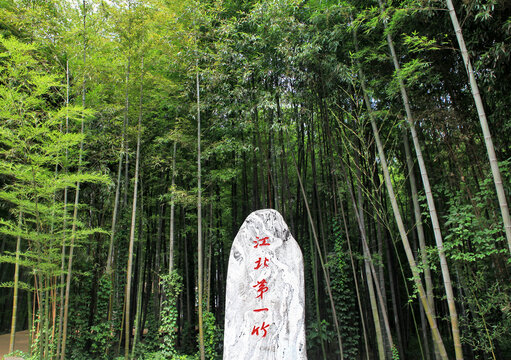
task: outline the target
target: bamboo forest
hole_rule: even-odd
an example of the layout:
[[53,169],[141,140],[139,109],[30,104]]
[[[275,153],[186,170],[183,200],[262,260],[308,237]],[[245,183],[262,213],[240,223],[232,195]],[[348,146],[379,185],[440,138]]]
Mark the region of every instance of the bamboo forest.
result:
[[[511,2],[504,0],[0,0],[0,356],[4,359],[103,360],[236,359],[224,356],[227,275],[232,243],[248,215],[259,209],[276,209],[283,217],[303,256],[305,355],[308,360],[462,360],[510,360],[511,356],[511,150]],[[268,356],[242,358],[284,360],[268,349]]]

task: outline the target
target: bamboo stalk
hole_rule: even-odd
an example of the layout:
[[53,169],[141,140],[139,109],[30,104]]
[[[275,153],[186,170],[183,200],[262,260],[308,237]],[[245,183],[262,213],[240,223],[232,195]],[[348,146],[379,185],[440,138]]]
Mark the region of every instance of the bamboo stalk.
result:
[[[127,281],[127,291],[126,302],[127,306],[126,313],[126,329],[130,330],[129,325],[130,313],[129,315],[130,294],[128,286],[131,280],[131,274],[132,248],[134,240],[135,232],[136,213],[138,181],[139,174],[140,158],[141,132],[143,91],[144,69],[144,58],[142,55],[141,66],[140,95],[139,100],[139,113],[137,135],[136,160],[135,167],[135,177],[133,201],[132,219],[130,235],[130,246]],[[137,303],[135,323],[135,331],[131,356],[134,359],[136,345],[138,338],[138,334],[140,322],[141,304],[143,275],[143,270],[140,265],[142,260],[144,257],[144,249],[141,243],[142,250],[139,253],[140,257],[139,262],[139,274],[137,294]],[[126,335],[125,350],[129,350],[129,337],[127,332]],[[128,353],[125,352],[125,358],[128,360]]]
[[[404,107],[414,146],[426,195],[427,202],[438,252],[446,295],[450,316],[451,327],[456,357],[457,360],[463,360],[462,348],[456,306],[454,300],[454,294],[448,265],[444,250],[442,235],[430,184],[425,164],[419,142],[409,101],[408,95],[403,81],[399,74],[401,70],[394,46],[391,34],[387,31],[387,41],[398,80],[399,85]],[[378,0],[382,14],[384,10],[382,0]],[[387,25],[384,20],[384,29],[387,30]]]
[[175,212],[175,201],[174,197],[175,177],[175,167],[176,149],[177,143],[175,140],[173,146],[172,170],[171,196],[170,222],[169,251],[169,276],[172,272],[174,267],[174,234]]
[[197,106],[197,167],[198,165],[197,175],[198,187],[197,185],[198,195],[197,203],[198,227],[197,231],[198,239],[198,306],[199,328],[199,351],[201,360],[205,360],[204,338],[203,319],[203,306],[202,302],[203,294],[203,266],[202,233],[202,213],[201,190],[201,132],[200,109],[200,98],[199,73],[198,58],[196,64],[196,84]]
[[15,339],[16,325],[16,320],[18,300],[19,274],[19,262],[21,242],[21,233],[22,215],[21,210],[18,215],[18,233],[16,245],[16,257],[15,264],[14,285],[13,302],[11,322],[11,327],[9,347],[9,353],[14,352]]
[[504,225],[505,232],[509,250],[511,254],[511,220],[508,206],[496,155],[484,107],[471,62],[464,40],[461,28],[459,24],[452,0],[446,0],[449,13],[457,39],[469,80],[471,90],[477,110],[484,138],[496,190]]
[[[80,190],[80,184],[79,180],[76,184],[74,207],[71,234],[71,241],[69,249],[68,265],[66,283],[64,309],[63,321],[62,338],[62,348],[60,356],[60,360],[65,360],[66,351],[67,331],[69,306],[69,302],[71,282],[73,261],[74,245],[76,237],[76,233],[78,216],[78,210]],[[83,63],[84,69],[83,69],[82,92],[82,107],[85,108],[86,78],[85,74],[86,54],[86,1],[83,0]],[[83,137],[80,142],[78,166],[78,172],[81,172],[83,155]],[[82,116],[81,125],[81,134],[84,135],[84,119]]]
[[293,153],[293,157],[294,165],[296,170],[301,192],[303,197],[309,221],[311,226],[315,244],[317,249],[321,267],[324,275],[327,291],[330,301],[334,323],[337,335],[338,340],[339,352],[341,360],[345,359],[344,358],[343,351],[342,339],[339,326],[337,317],[333,298],[331,290],[330,281],[327,273],[325,269],[325,264],[321,253],[321,249],[319,243],[316,230],[313,221],[303,184],[300,173],[298,171],[298,167]]
[[[432,330],[434,340],[437,344],[440,352],[441,359],[446,360],[448,359],[447,353],[439,332],[436,320],[432,315],[422,282],[417,270],[417,265],[413,256],[404,225],[394,192],[382,144],[376,124],[365,84],[365,78],[361,69],[359,69],[359,74],[364,100],[369,116],[374,136],[376,143],[382,169],[384,175],[384,179],[390,201],[401,239],[405,252],[408,261],[412,272],[414,281],[418,289],[420,299],[423,304],[428,321]],[[353,33],[356,50],[358,51],[356,32]]]

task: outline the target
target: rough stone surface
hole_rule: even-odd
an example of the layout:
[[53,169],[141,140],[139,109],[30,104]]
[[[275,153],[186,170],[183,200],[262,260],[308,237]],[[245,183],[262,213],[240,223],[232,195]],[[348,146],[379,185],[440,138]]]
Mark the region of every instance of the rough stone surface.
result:
[[[224,345],[223,360],[298,360],[307,359],[305,336],[305,312],[303,259],[301,251],[280,214],[276,210],[266,209],[252,212],[242,225],[232,245],[227,276]],[[268,310],[255,311],[261,309]]]

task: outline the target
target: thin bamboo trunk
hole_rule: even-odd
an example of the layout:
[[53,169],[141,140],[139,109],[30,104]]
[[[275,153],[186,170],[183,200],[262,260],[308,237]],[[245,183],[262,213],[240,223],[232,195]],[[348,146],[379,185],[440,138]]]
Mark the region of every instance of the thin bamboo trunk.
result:
[[212,257],[212,243],[213,215],[214,217],[213,210],[213,204],[211,201],[209,209],[209,221],[208,234],[209,236],[207,256],[207,265],[205,270],[206,286],[206,302],[205,300],[206,308],[206,312],[210,312],[211,285],[211,279]]
[[[344,174],[351,198],[361,237],[365,263],[367,267],[366,271],[368,288],[369,291],[376,289],[376,293],[380,307],[387,339],[390,348],[393,349],[393,341],[385,303],[379,283],[378,274],[375,269],[367,239],[363,209],[363,201],[361,189],[360,173],[357,174],[357,199],[355,199],[352,188],[348,179],[348,175],[343,165],[340,166]],[[383,338],[382,334],[380,334],[381,348],[379,342],[377,346],[383,351],[379,351],[379,356],[385,357]],[[379,324],[378,308],[376,306],[376,309],[372,308],[373,314],[373,318],[376,319],[374,312],[376,310]],[[381,331],[381,325],[377,329],[375,320],[375,332]],[[357,169],[360,169],[359,162],[355,159]],[[372,276],[371,281],[369,278]]]
[[[129,187],[129,142],[127,139],[124,143],[124,153],[120,155],[125,161],[125,176],[124,183],[125,189],[123,199],[123,205],[127,207],[128,206],[127,202]],[[126,109],[123,126],[124,126],[126,130],[126,134],[128,133],[129,123],[128,111],[129,109],[128,91],[129,73],[129,69],[132,51],[132,44],[131,39],[128,38],[128,75],[126,88],[125,103],[126,101],[125,109]],[[131,28],[133,19],[131,15],[131,7],[132,3],[131,0],[128,0],[128,28],[127,35],[130,36],[131,34]],[[122,164],[122,158],[121,161]]]
[[131,278],[133,258],[133,253],[135,232],[137,205],[137,197],[139,176],[140,158],[141,127],[142,117],[143,82],[144,68],[144,59],[142,56],[141,73],[140,95],[139,110],[139,114],[137,134],[137,143],[135,165],[134,185],[133,196],[132,214],[131,219],[129,248],[127,269],[126,288],[126,296],[125,301],[126,305],[125,320],[125,359],[129,360],[129,351],[131,327],[130,326],[130,314],[131,292]]
[[[135,360],[135,353],[140,331],[140,324],[142,308],[142,298],[144,278],[144,273],[142,261],[143,261],[145,253],[145,248],[141,241],[141,237],[139,235],[139,246],[140,248],[138,258],[138,270],[139,274],[137,282],[136,308],[136,312],[134,326],[134,333],[133,344],[131,352],[131,358]],[[139,231],[141,232],[141,228]]]
[[45,294],[43,282],[44,280],[44,275],[42,271],[38,278],[39,282],[39,290],[40,296],[38,304],[39,329],[38,330],[39,338],[38,347],[39,355],[39,359],[42,360],[45,358],[44,350],[44,346],[46,341],[46,337],[45,324],[46,323],[45,308],[46,301],[45,300]]
[[472,93],[476,106],[484,138],[496,190],[505,230],[509,250],[511,253],[511,220],[508,206],[496,155],[484,107],[475,77],[471,62],[464,40],[462,30],[459,24],[452,0],[446,0],[448,9],[461,52],[465,68],[467,72]]
[[[259,193],[259,172],[256,166],[252,166],[252,209],[260,209],[261,203]],[[254,148],[260,146],[259,140],[258,129],[258,110],[254,95],[255,91],[253,89],[252,94],[252,102],[254,103],[253,112],[254,117],[253,118],[254,126],[252,132],[252,144]],[[253,155],[252,160],[254,164],[258,163],[257,151],[252,152]],[[255,86],[252,77],[252,88]]]
[[9,353],[14,352],[15,339],[17,312],[18,298],[19,276],[19,264],[21,241],[21,233],[22,215],[21,210],[18,215],[18,233],[16,245],[16,258],[15,263],[14,286],[13,303],[12,310],[11,327],[9,347]]
[[393,189],[385,157],[384,158],[383,148],[374,119],[371,119],[371,123],[376,140],[381,164],[384,174],[385,182],[391,203],[405,251],[420,297],[426,312],[427,317],[435,339],[439,347],[440,353],[442,359],[447,359],[447,354],[437,326],[436,321],[432,315],[420,277],[417,270],[417,265],[413,256],[398,206]]
[[[431,309],[428,302],[423,285],[417,270],[417,266],[408,240],[391,181],[385,155],[383,151],[383,147],[376,124],[370,102],[365,85],[365,78],[360,68],[359,74],[364,100],[370,119],[371,125],[375,139],[382,169],[385,183],[392,208],[406,255],[413,275],[414,280],[419,292],[420,299],[423,304],[433,335],[434,340],[437,344],[439,349],[441,358],[445,360],[449,359],[439,332],[436,320],[431,313]],[[356,51],[358,51],[358,45],[355,31],[353,34]]]
[[201,136],[200,107],[200,97],[199,76],[198,59],[197,61],[196,85],[197,103],[197,157],[198,173],[197,171],[198,189],[197,211],[198,219],[198,264],[198,306],[199,328],[199,351],[201,360],[205,360],[204,338],[203,319],[202,289],[203,281],[203,262],[202,239],[202,213],[201,209],[202,205],[201,200]]
[[[316,251],[313,244],[313,237],[312,232],[309,224],[309,238],[311,253],[310,252],[311,261],[311,265],[312,269],[311,269],[313,281],[314,295],[314,299],[316,320],[319,326],[321,323],[321,318],[319,304],[318,273],[316,257]],[[327,358],[324,340],[320,335],[319,339],[321,350],[322,359],[326,360]]]
[[385,351],[383,343],[383,338],[381,326],[379,318],[378,309],[376,298],[374,291],[374,285],[372,279],[370,267],[368,258],[371,254],[367,254],[364,250],[364,266],[366,275],[366,279],[369,295],[371,310],[372,315],[376,334],[376,339],[378,351],[378,355],[380,360],[385,360]]
[[405,349],[402,335],[400,319],[399,318],[399,313],[397,303],[398,305],[398,299],[396,295],[396,288],[398,292],[399,290],[395,284],[393,270],[393,265],[391,259],[389,247],[390,246],[389,242],[392,240],[387,240],[386,252],[389,283],[390,290],[393,309],[394,320],[398,341],[399,350],[400,358],[404,358],[403,354],[404,354]]
[[421,330],[424,347],[425,351],[424,352],[425,358],[426,360],[430,360],[431,358],[429,344],[427,333],[427,322],[422,304],[419,301],[419,309],[421,321]]
[[[69,302],[71,282],[73,261],[74,245],[76,237],[76,232],[77,224],[80,187],[80,182],[77,182],[75,192],[75,197],[73,215],[71,234],[71,240],[69,250],[65,295],[63,322],[62,337],[62,347],[60,355],[61,360],[65,359],[66,352],[67,330],[69,307]],[[85,67],[86,63],[86,4],[85,0],[83,0],[83,65],[82,96],[82,107],[85,108],[86,78],[86,71]],[[78,167],[78,172],[80,173],[82,169],[83,147],[83,138],[80,143]],[[84,132],[84,119],[82,116],[81,125],[81,135],[83,136]]]
[[[415,221],[419,243],[420,250],[423,269],[424,269],[424,275],[426,290],[426,294],[430,307],[432,315],[436,317],[433,290],[433,286],[430,267],[428,262],[425,238],[420,207],[418,199],[418,194],[415,175],[413,168],[413,161],[412,161],[408,137],[405,130],[403,132],[403,142],[405,151],[405,155],[408,169],[410,186],[411,190]],[[435,343],[435,357],[438,358],[438,350]],[[427,349],[427,353],[429,353],[429,349],[427,347],[427,341],[424,342]],[[424,312],[424,309],[420,310]],[[426,334],[425,337],[427,339]]]
[[33,334],[33,326],[34,322],[33,315],[33,304],[32,300],[33,292],[31,291],[27,293],[27,299],[28,327],[29,335],[28,333],[29,356],[33,355],[32,354]]
[[172,169],[171,192],[171,202],[170,217],[169,252],[169,276],[172,272],[174,267],[174,234],[175,212],[174,190],[175,186],[175,168],[176,148],[178,142],[174,141],[173,148]]
[[[450,274],[446,258],[444,251],[442,235],[429,180],[418,138],[410,105],[407,92],[403,81],[400,75],[400,65],[395,50],[390,32],[387,32],[387,41],[397,76],[404,106],[416,154],[425,191],[431,220],[433,227],[434,235],[437,246],[441,267],[443,279],[450,316],[451,326],[456,358],[458,360],[462,360],[463,356],[458,321],[458,317],[454,300],[454,296]],[[382,0],[378,0],[382,13],[384,10]],[[386,21],[383,28],[387,29]]]
[[417,266],[409,243],[393,189],[387,164],[377,127],[370,109],[370,104],[365,91],[363,92],[366,99],[366,105],[371,115],[371,123],[376,141],[381,164],[383,170],[385,182],[401,238],[410,267],[417,287],[419,292],[419,295],[425,309],[428,321],[432,330],[435,342],[437,342],[440,351],[441,359],[448,360],[447,354],[438,329],[435,318],[432,316],[423,285],[417,270]]
[[51,331],[50,346],[51,344],[50,353],[50,358],[53,359],[55,358],[55,350],[56,352],[55,346],[52,345],[57,342],[56,338],[58,334],[57,333],[57,310],[58,302],[57,298],[58,278],[54,275],[51,279],[50,283],[51,291],[50,289],[51,309]]
[[[184,263],[185,269],[184,289],[186,289],[186,321],[192,324],[192,316],[191,309],[192,303],[190,295],[190,291],[191,287],[190,282],[190,264],[189,249],[188,251],[189,245],[188,246],[189,239],[184,235],[181,236],[184,249]],[[183,229],[184,227],[185,211],[181,206],[180,223]],[[185,321],[185,319],[182,320]]]
[[300,189],[302,194],[308,217],[312,231],[321,266],[325,280],[326,289],[328,294],[331,306],[333,320],[336,331],[338,342],[340,358],[342,360],[344,359],[343,350],[342,339],[336,313],[335,306],[332,294],[330,282],[325,266],[318,239],[317,234],[313,221],[310,209],[308,203],[307,198],[303,184],[294,155],[292,153],[295,168],[297,172],[297,175],[299,182]]
[[128,60],[126,80],[126,92],[125,101],[124,122],[122,130],[121,139],[121,151],[119,157],[117,177],[115,197],[112,218],[111,230],[110,239],[107,262],[106,272],[107,274],[111,273],[113,264],[113,254],[114,242],[116,226],[117,216],[119,205],[120,191],[120,187],[122,167],[122,161],[123,157],[122,155],[124,147],[126,127],[129,103],[128,92],[128,87],[130,72],[130,56]]
[[[364,265],[366,276],[367,289],[368,289],[370,305],[374,324],[379,360],[385,360],[385,350],[382,330],[380,322],[378,309],[370,267],[369,263],[372,262],[372,259],[370,251],[368,247],[363,245]],[[357,179],[356,184],[357,198],[352,197],[352,201],[354,209],[359,226],[362,242],[367,242],[366,234],[364,210],[364,204],[361,186],[361,166],[358,154],[358,152],[355,152],[355,157],[356,175]],[[347,174],[345,174],[346,180],[347,178]],[[350,192],[352,195],[351,188],[350,188]]]
[[270,199],[270,207],[281,211],[278,199],[279,184],[278,183],[278,169],[275,162],[275,152],[274,127],[274,113],[273,109],[269,109],[270,117],[268,136],[268,171],[269,179],[271,186],[268,187],[269,195]]
[[[134,359],[136,345],[138,338],[142,305],[142,286],[144,278],[143,275],[142,261],[144,260],[144,256],[145,250],[141,240],[142,225],[140,221],[139,235],[140,247],[138,263],[138,267],[139,275],[138,279],[137,290],[135,324],[135,331],[132,349],[131,358]],[[142,55],[141,64],[140,95],[139,100],[139,113],[137,133],[136,165],[136,174],[134,194],[134,208],[135,216],[132,215],[132,221],[136,221],[136,196],[138,180],[138,174],[140,163],[140,150],[141,134],[142,112],[143,91],[144,69],[144,58]],[[141,199],[141,212],[143,209],[143,204]],[[127,305],[131,299],[127,296]],[[127,317],[129,320],[129,313],[127,310]],[[130,244],[131,242],[131,232],[130,234]],[[134,226],[132,222],[132,228],[134,229]],[[143,193],[141,190],[141,194],[143,197]],[[129,340],[125,343],[129,344]]]
[[[64,313],[63,322],[62,341],[61,360],[65,359],[66,344],[67,338],[67,327],[69,308],[69,302],[71,282],[73,260],[74,244],[76,237],[76,225],[78,212],[79,192],[80,183],[77,183],[73,215],[73,220],[71,237],[71,241],[69,251],[68,265],[67,269],[66,288],[65,292]],[[80,159],[81,161],[81,154]]]
[[43,340],[44,348],[43,357],[48,359],[49,355],[49,300],[49,282],[50,278],[47,274],[45,277],[44,301],[44,325],[43,329],[44,333],[44,342]]
[[[60,290],[60,298],[59,321],[56,354],[56,359],[59,359],[60,355],[62,334],[63,330],[63,316],[64,304],[65,262],[66,247],[67,215],[68,188],[67,185],[64,189],[63,222],[61,259]],[[65,133],[67,134],[69,130],[69,115],[68,111],[69,103],[69,89],[70,85],[69,80],[69,59],[66,62],[66,124]],[[65,149],[65,168],[64,170],[67,174],[68,149]]]
[[[315,125],[312,116],[311,119],[310,130],[308,133],[310,145],[311,162],[313,185],[313,193],[312,200],[315,204],[314,209],[313,209],[316,214],[316,220],[319,225],[319,233],[321,237],[322,241],[323,249],[323,257],[326,259],[327,255],[326,236],[325,236],[320,203],[320,196],[318,190],[318,184],[316,166],[316,154],[314,137],[316,136]],[[329,277],[329,270],[327,266],[326,271]],[[319,125],[318,127],[318,135],[319,133]]]
[[345,235],[347,240],[349,253],[350,257],[351,265],[357,298],[357,301],[359,309],[362,326],[364,342],[364,346],[366,354],[366,359],[369,360],[369,347],[366,328],[364,320],[364,316],[358,284],[357,278],[357,274],[353,257],[347,223],[343,203],[341,198],[340,203],[342,217],[345,231]]

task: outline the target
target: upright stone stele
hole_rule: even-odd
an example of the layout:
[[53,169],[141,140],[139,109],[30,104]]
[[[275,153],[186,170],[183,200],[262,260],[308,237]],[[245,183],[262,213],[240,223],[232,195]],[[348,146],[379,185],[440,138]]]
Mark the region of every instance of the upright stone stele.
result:
[[303,270],[303,257],[300,249],[279,212],[270,208],[251,213],[242,225],[232,245],[230,254],[227,278],[223,360],[306,360],[304,279]]

